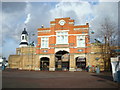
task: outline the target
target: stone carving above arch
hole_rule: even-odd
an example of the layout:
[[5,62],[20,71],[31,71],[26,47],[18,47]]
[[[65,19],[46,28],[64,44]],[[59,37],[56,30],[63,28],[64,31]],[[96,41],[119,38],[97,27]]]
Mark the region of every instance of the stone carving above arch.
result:
[[40,59],[44,57],[46,57],[50,59],[50,55],[40,55],[39,58]]
[[59,51],[65,51],[70,52],[69,48],[55,48],[55,53]]

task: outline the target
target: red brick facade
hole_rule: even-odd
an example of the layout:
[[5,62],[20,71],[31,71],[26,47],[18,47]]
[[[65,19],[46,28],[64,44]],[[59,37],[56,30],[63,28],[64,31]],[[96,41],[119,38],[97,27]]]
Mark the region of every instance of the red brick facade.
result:
[[[88,36],[89,30],[89,25],[87,22],[86,25],[82,25],[74,26],[74,20],[72,20],[69,18],[57,18],[59,19],[55,19],[55,21],[51,21],[50,24],[50,28],[38,28],[38,45],[37,54],[55,54],[55,48],[62,47],[60,48],[68,47],[70,49],[69,53],[87,53],[89,51],[87,47],[87,46],[91,45],[89,43],[89,34]],[[56,44],[56,31],[58,30],[69,30],[68,33],[68,44]],[[85,34],[85,41],[86,47],[84,48],[77,47],[77,42],[76,37],[79,33],[79,35]],[[49,48],[44,48],[40,49],[41,47],[41,36],[48,36],[49,38]],[[59,23],[59,22],[61,19],[66,21],[66,22],[62,27]],[[77,51],[80,50],[79,49],[84,51],[82,52]],[[47,50],[47,52],[43,52],[43,50]]]

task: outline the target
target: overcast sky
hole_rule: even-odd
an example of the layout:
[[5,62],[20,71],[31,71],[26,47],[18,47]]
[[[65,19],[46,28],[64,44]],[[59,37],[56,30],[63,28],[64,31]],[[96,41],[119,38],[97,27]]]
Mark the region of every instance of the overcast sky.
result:
[[[32,39],[31,37],[31,41],[35,41],[36,44],[37,42],[37,32],[37,28],[40,28],[42,24],[43,25],[46,27],[49,27],[50,23],[50,21],[54,20],[55,18],[68,17],[75,20],[75,25],[86,24],[86,22],[90,22],[90,26],[95,33],[99,32],[100,31],[96,30],[97,25],[103,21],[104,19],[104,18],[108,17],[110,18],[112,22],[117,23],[118,17],[118,3],[116,2],[99,2],[103,0],[95,0],[98,2],[91,2],[91,0],[77,0],[80,2],[2,2],[2,9],[0,12],[0,16],[3,16],[0,19],[2,22],[2,30],[0,33],[0,38],[2,35],[2,45],[0,45],[0,49],[2,49],[2,53],[1,51],[2,56],[8,57],[11,54],[15,54],[16,52],[16,48],[20,47],[19,46],[20,40],[21,31],[22,32],[26,22],[28,34],[29,33],[31,34],[35,33],[36,35]],[[0,5],[1,7],[1,3]]]

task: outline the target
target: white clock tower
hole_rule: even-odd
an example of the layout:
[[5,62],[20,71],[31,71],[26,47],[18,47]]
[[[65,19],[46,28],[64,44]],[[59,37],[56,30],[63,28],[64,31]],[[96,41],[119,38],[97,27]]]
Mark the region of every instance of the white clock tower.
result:
[[20,47],[27,47],[28,45],[28,34],[26,30],[26,28],[24,28],[24,30],[21,35],[21,42],[19,46]]

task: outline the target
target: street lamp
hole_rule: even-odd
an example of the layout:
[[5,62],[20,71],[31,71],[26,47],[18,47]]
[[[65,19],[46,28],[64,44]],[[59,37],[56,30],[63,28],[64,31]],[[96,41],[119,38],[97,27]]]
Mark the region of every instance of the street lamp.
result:
[[43,60],[42,62],[42,71],[43,69]]
[[[90,68],[90,60],[91,48],[90,51],[88,55],[88,65]],[[90,35],[91,37],[91,34],[94,34],[94,32],[90,27],[89,29],[89,34],[88,32],[90,38]],[[89,41],[90,39],[89,37]]]
[[101,58],[96,57],[95,59],[97,62],[96,73],[100,73],[100,68],[98,62],[98,60]]
[[[30,43],[32,35],[33,36],[35,36],[35,34],[33,34],[29,33],[28,37],[29,41],[28,48],[28,56],[29,66],[29,70],[31,70],[33,66],[33,64],[32,66],[33,62],[33,47],[31,52],[30,51],[30,45],[31,47],[35,46],[32,44],[35,42]],[[31,64],[29,58],[30,60],[29,55],[31,55],[32,54],[32,60],[32,64]]]

